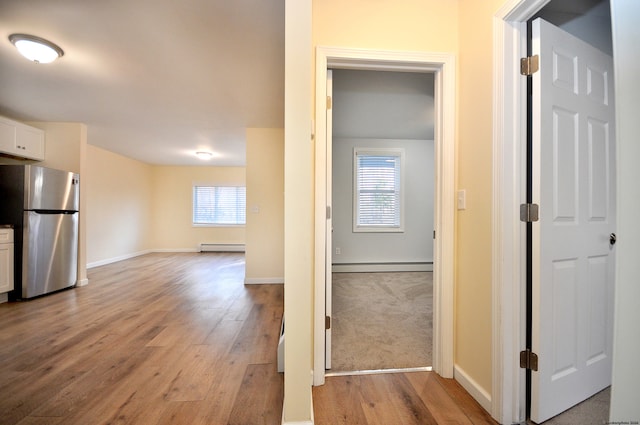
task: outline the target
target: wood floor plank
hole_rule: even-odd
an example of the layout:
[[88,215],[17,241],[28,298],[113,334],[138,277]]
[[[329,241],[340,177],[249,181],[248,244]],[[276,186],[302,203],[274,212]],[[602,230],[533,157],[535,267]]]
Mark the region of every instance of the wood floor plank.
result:
[[472,398],[456,380],[452,379],[448,379],[436,377],[452,399],[466,414],[473,424],[482,425],[486,424],[493,425],[497,425],[497,422],[489,415],[487,411],[482,408],[479,403]]
[[236,398],[229,418],[228,425],[261,424],[265,425],[272,424],[279,424],[281,421],[281,411],[275,406],[282,405],[282,399],[279,395],[283,393],[283,377],[278,374],[274,364],[252,364],[247,367],[238,395]]
[[453,423],[463,425],[472,425],[472,423],[465,413],[442,386],[436,374],[422,374],[408,373],[404,375],[414,388],[433,416],[438,423]]
[[392,381],[392,389],[391,394],[393,402],[400,419],[401,423],[416,424],[436,424],[438,423],[425,404],[419,394],[417,394],[404,374],[389,374],[384,376]]
[[213,383],[215,375],[215,368],[217,361],[216,350],[208,345],[189,345],[185,351],[181,361],[182,366],[172,381],[165,399],[171,401],[191,401],[204,400]]
[[393,390],[390,386],[388,381],[385,376],[381,375],[377,377],[360,377],[361,399],[362,407],[366,417],[368,425],[384,425],[398,422],[398,413],[388,393]]
[[410,425],[433,424],[475,424],[498,425],[456,381],[441,378],[433,372],[413,372],[355,376],[339,376],[326,378],[325,385],[313,388],[315,425],[347,424],[356,423],[369,425],[380,424],[401,424]]
[[156,425],[190,425],[194,423],[201,402],[172,402],[167,405],[157,422],[152,422]]
[[248,364],[243,361],[238,361],[228,356],[222,363],[218,363],[217,368],[218,373],[211,389],[207,397],[201,405],[197,416],[193,423],[195,425],[226,424],[229,419],[236,399],[239,393],[242,381],[245,375]]
[[314,403],[314,408],[315,424],[320,425],[335,425],[368,424],[368,420],[362,407],[360,383],[362,377],[354,376],[347,376],[345,377],[335,377],[327,378],[324,386],[313,388],[314,400],[326,401],[323,403]]

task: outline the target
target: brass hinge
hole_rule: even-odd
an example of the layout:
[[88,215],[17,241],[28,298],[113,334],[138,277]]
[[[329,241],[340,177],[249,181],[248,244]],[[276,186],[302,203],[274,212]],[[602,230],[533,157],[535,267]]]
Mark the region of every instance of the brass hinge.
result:
[[527,223],[530,222],[535,222],[539,220],[539,206],[536,204],[520,204],[520,220]]
[[325,316],[325,330],[327,330],[331,329],[331,317],[329,316]]
[[327,96],[327,109],[330,110],[332,109],[332,98],[331,96]]
[[539,70],[539,56],[535,55],[530,57],[521,58],[521,74],[527,76],[531,75]]
[[520,351],[520,367],[524,369],[529,369],[534,371],[538,371],[538,356],[530,350]]

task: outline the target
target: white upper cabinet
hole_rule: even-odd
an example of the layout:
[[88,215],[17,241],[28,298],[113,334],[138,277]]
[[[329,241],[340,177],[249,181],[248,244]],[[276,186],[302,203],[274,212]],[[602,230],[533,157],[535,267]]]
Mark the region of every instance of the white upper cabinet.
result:
[[44,160],[45,149],[44,136],[44,131],[4,117],[0,117],[0,153],[8,154],[18,157],[37,160]]

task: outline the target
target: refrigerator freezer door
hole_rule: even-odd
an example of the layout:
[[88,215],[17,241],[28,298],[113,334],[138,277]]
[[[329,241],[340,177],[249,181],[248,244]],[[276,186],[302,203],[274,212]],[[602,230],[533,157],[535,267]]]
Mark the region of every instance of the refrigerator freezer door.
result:
[[62,210],[77,211],[79,208],[79,175],[69,172],[30,165],[25,167],[25,202],[24,209],[29,210]]
[[43,214],[31,211],[25,211],[25,219],[22,269],[23,273],[22,298],[30,298],[75,285],[77,278],[78,220],[78,213],[66,214]]

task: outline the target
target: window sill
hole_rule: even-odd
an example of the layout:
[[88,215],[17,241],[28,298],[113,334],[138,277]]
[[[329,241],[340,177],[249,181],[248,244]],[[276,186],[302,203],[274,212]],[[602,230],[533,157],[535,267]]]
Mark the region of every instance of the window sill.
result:
[[404,228],[394,227],[355,227],[352,229],[353,233],[404,233]]

